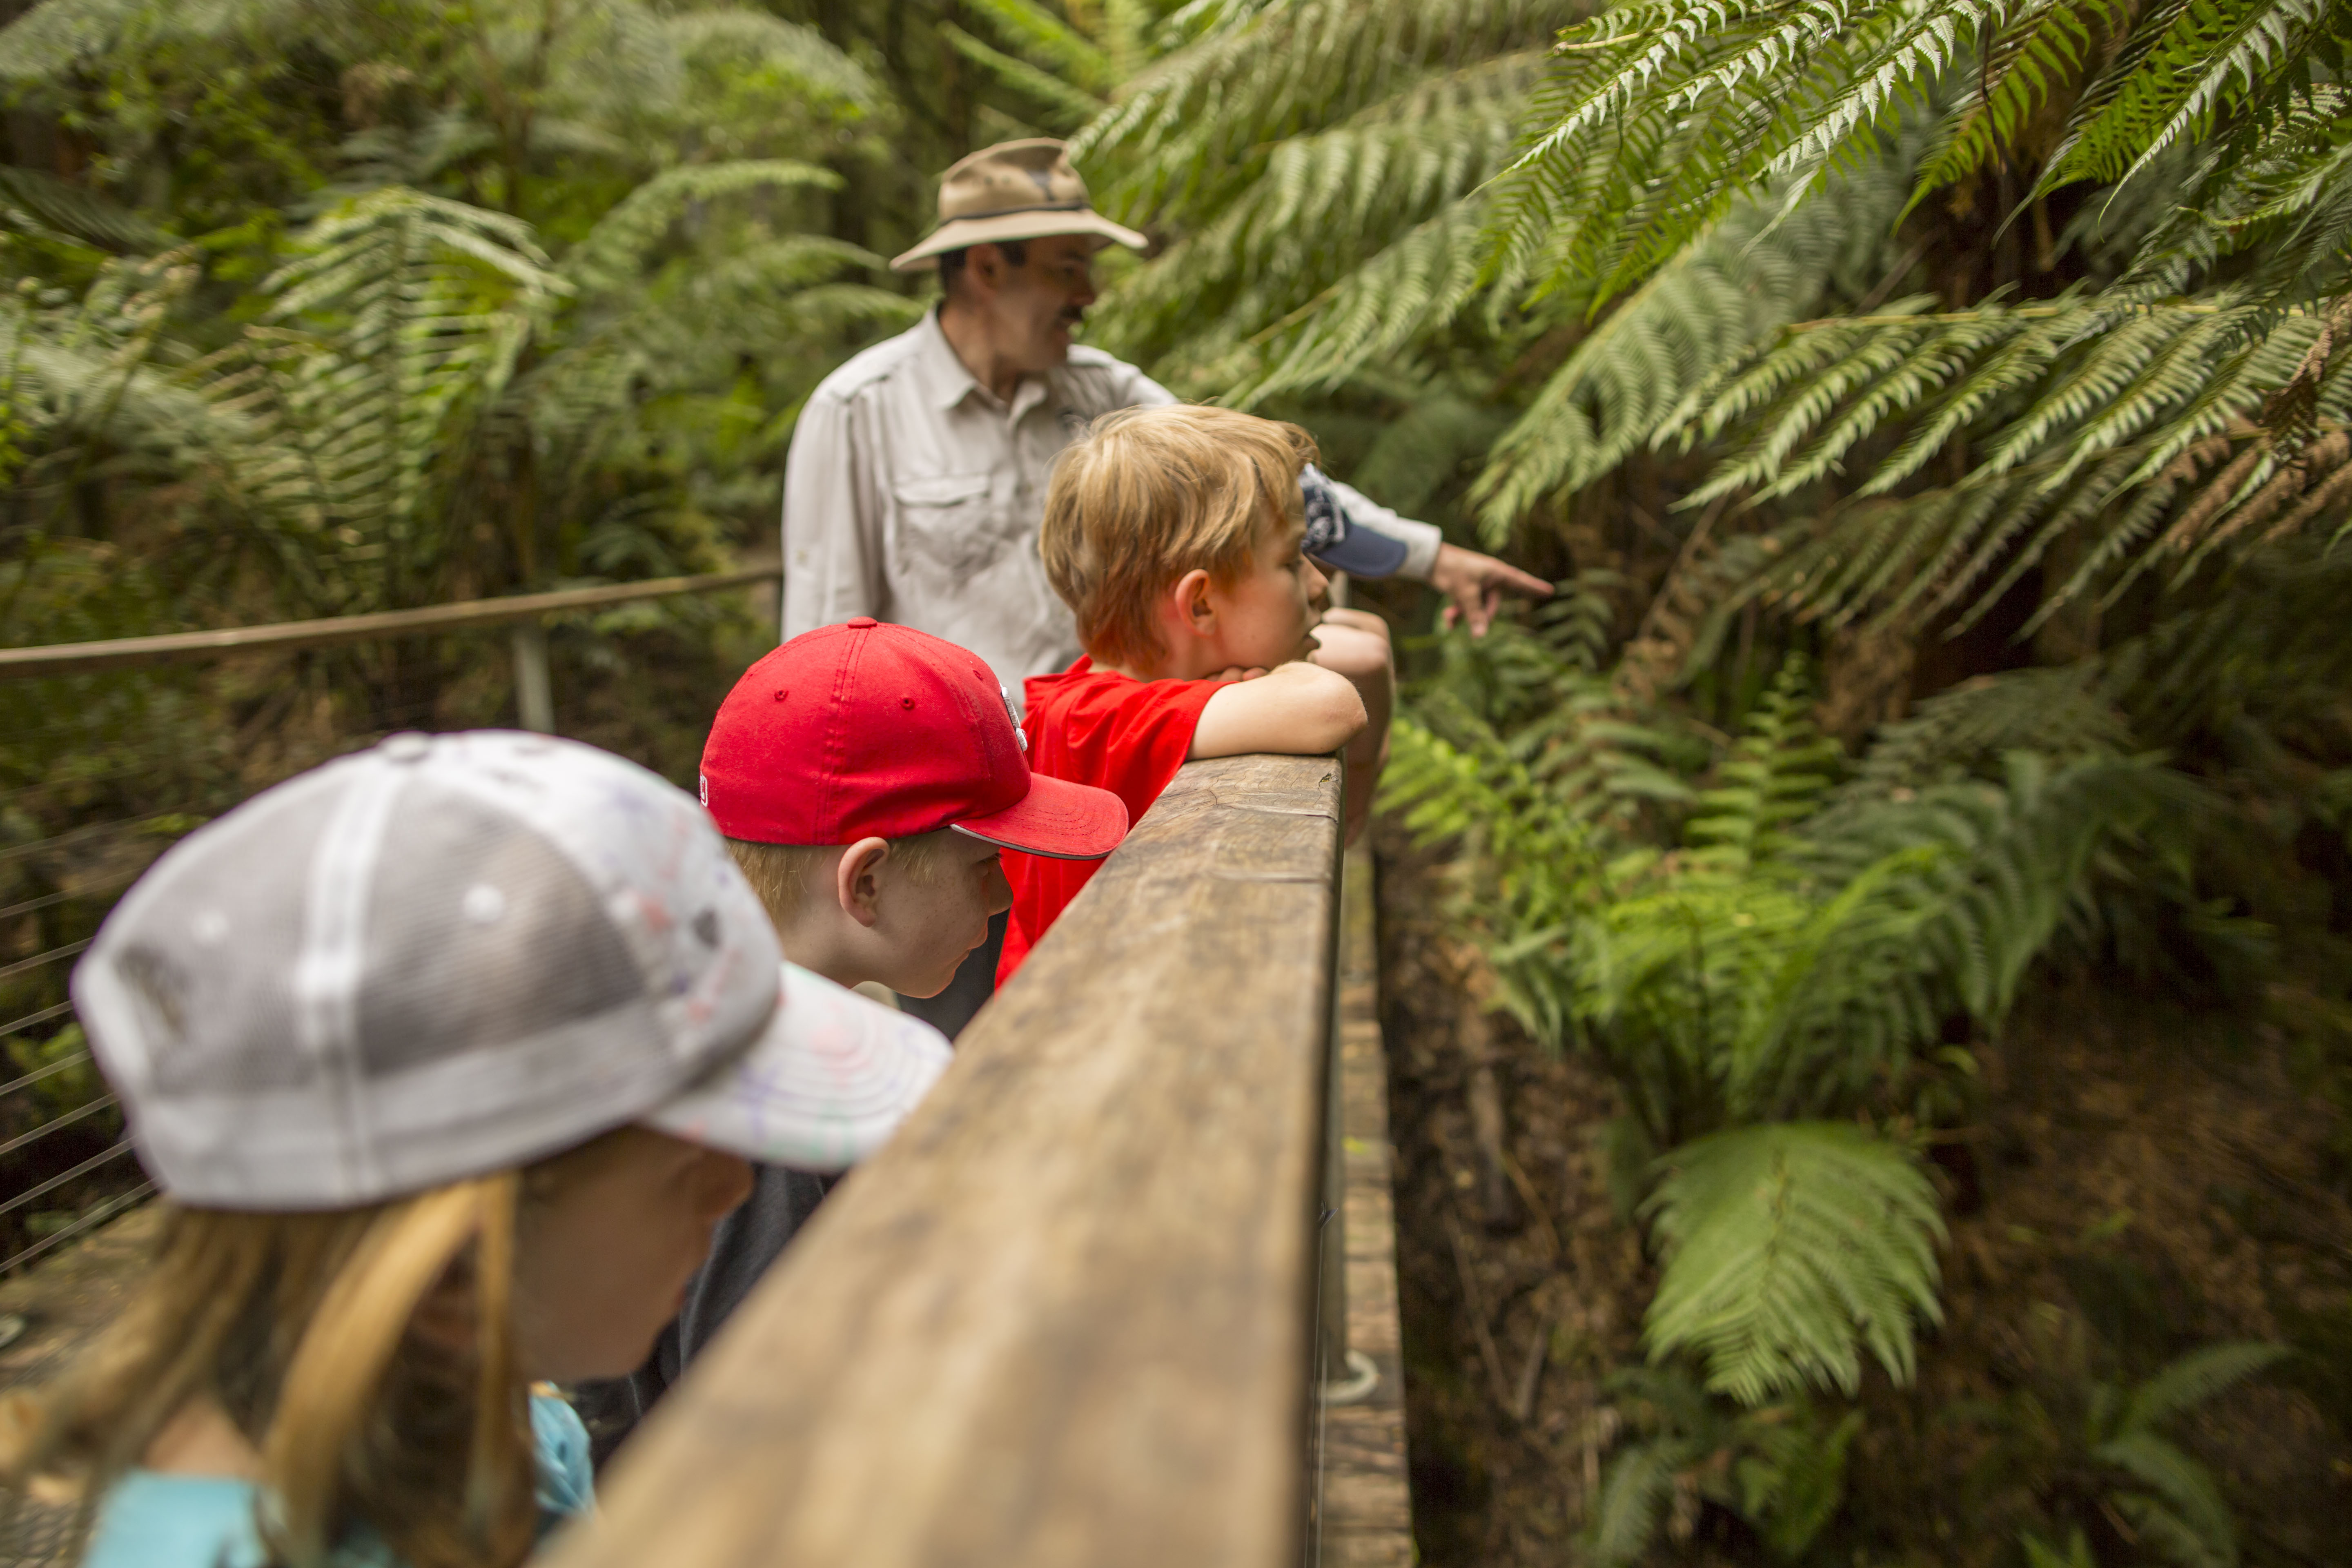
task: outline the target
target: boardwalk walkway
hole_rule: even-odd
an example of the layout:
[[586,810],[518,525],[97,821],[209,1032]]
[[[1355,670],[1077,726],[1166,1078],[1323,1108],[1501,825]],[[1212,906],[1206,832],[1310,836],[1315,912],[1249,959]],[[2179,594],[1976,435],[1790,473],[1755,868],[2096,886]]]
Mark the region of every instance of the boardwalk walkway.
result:
[[1394,1152],[1389,1138],[1387,1061],[1378,1018],[1378,973],[1372,861],[1360,847],[1345,857],[1339,974],[1342,1068],[1342,1133],[1346,1162],[1345,1211],[1349,1347],[1370,1357],[1381,1376],[1371,1394],[1360,1403],[1328,1408],[1324,1436],[1323,1523],[1320,1559],[1323,1568],[1408,1568],[1414,1561],[1406,1463],[1405,1419],[1391,1183]]

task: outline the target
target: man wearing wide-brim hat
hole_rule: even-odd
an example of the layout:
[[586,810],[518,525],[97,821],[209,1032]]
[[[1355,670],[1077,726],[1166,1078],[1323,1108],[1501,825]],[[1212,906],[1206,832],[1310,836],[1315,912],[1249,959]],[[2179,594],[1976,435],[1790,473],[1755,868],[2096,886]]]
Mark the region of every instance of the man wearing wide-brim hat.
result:
[[[1117,408],[1178,401],[1138,369],[1071,340],[1095,294],[1091,256],[1110,243],[1145,249],[1146,237],[1097,213],[1062,142],[1036,138],[989,147],[957,163],[940,183],[939,227],[891,264],[900,273],[938,268],[944,298],[914,329],[859,354],[822,383],[803,412],[791,447],[784,499],[784,635],[866,615],[915,626],[981,652],[1018,703],[1024,678],[1065,668],[1079,653],[1071,617],[1046,582],[1034,546],[1050,462],[1088,420]],[[1349,529],[1370,533],[1353,560],[1330,563],[1365,576],[1389,570],[1437,585],[1480,631],[1503,594],[1543,596],[1549,586],[1496,559],[1443,543],[1435,527],[1407,520],[1335,482]]]
[[[1138,369],[1072,339],[1095,295],[1092,256],[1108,244],[1145,249],[1147,238],[1097,214],[1061,141],[1031,138],[988,148],[959,161],[941,180],[939,227],[891,264],[900,273],[937,268],[943,299],[917,326],[856,356],[817,387],[800,416],[789,455],[783,502],[783,636],[865,616],[914,626],[979,653],[1017,705],[1025,678],[1065,669],[1080,654],[1072,615],[1048,584],[1035,545],[1051,462],[1093,418],[1118,408],[1178,401]],[[1361,575],[1398,574],[1432,583],[1482,632],[1504,593],[1542,597],[1549,585],[1496,559],[1443,542],[1436,527],[1400,517],[1344,485],[1328,484],[1340,513],[1309,547],[1325,564]],[[992,975],[994,952],[977,953]]]

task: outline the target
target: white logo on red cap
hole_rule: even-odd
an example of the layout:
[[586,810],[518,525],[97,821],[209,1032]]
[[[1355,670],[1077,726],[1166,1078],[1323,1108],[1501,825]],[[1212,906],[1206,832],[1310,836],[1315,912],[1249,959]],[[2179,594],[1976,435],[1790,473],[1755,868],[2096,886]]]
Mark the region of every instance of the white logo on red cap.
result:
[[1025,733],[1022,729],[1010,700],[1009,689],[1000,681],[998,685],[1001,699],[1003,702],[1009,720],[1012,723],[1019,749],[1025,754],[1029,745]]

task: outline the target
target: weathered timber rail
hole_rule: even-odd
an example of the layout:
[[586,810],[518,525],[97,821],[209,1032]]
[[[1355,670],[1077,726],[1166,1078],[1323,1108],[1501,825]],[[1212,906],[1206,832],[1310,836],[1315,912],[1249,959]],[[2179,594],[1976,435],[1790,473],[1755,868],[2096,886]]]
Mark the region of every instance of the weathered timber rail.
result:
[[656,598],[718,591],[776,581],[780,568],[767,567],[448,603],[416,608],[268,625],[80,643],[0,648],[0,678],[48,676],[223,657],[260,650],[302,650],[390,638],[536,622],[547,615],[607,607]]
[[1318,1284],[1339,880],[1339,765],[1330,758],[1242,757],[1189,765],[961,1041],[951,1070],[888,1147],[849,1178],[610,1470],[600,1518],[558,1547],[553,1568],[918,1568],[1019,1563],[1024,1568],[1287,1568],[1310,1549]]

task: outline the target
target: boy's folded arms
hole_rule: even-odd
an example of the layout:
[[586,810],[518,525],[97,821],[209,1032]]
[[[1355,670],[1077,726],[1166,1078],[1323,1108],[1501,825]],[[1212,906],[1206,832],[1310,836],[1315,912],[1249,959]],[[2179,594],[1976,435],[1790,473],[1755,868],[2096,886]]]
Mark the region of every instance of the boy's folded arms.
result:
[[1259,752],[1311,754],[1337,751],[1365,729],[1367,708],[1354,683],[1344,675],[1311,663],[1293,662],[1258,674],[1244,674],[1209,698],[1199,717],[1186,757],[1192,760]]

